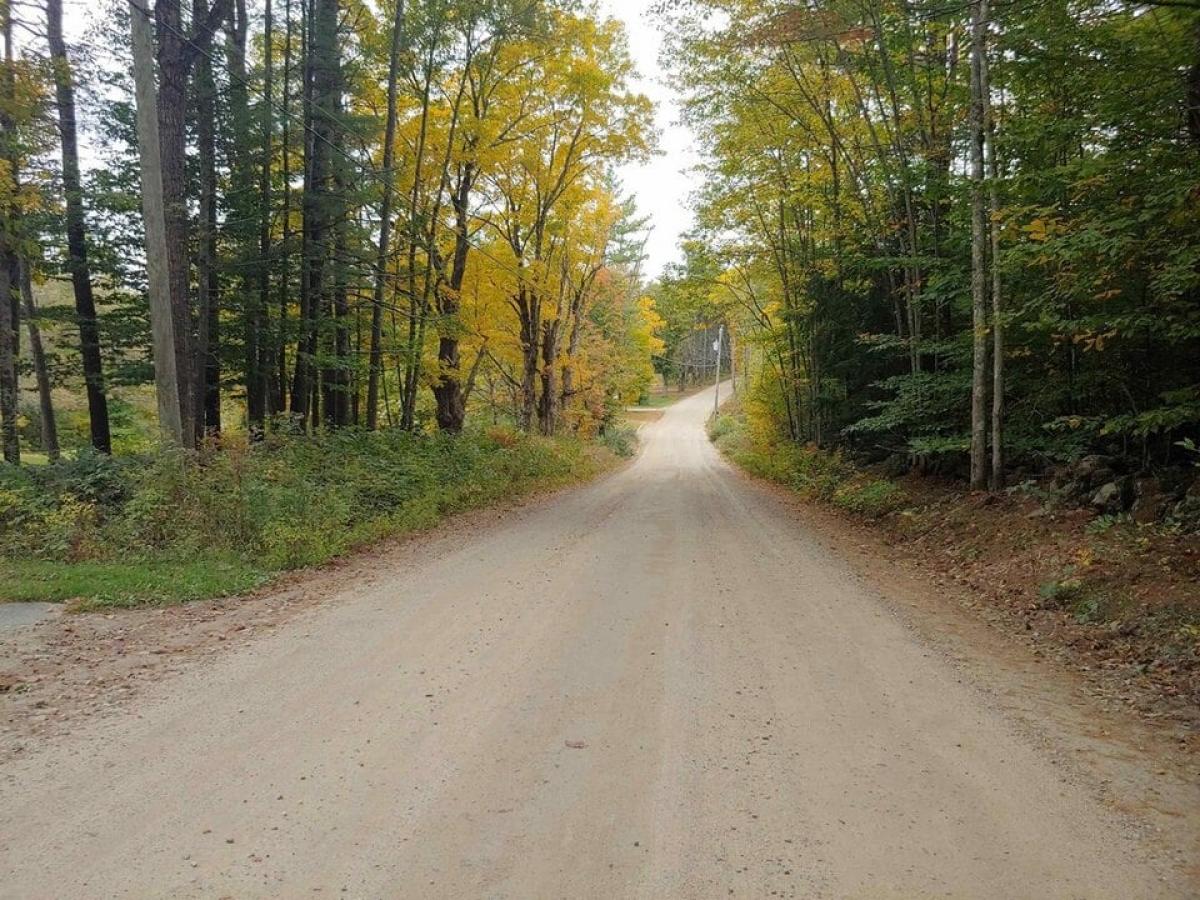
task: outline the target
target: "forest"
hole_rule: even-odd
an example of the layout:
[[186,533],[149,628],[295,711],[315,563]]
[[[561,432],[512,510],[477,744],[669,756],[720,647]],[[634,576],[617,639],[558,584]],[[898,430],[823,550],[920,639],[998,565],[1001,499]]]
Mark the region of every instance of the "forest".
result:
[[[138,438],[122,430],[136,386],[153,383],[156,420],[170,442],[189,449],[222,432],[311,432],[345,427],[461,430],[476,391],[524,430],[549,434],[604,421],[613,395],[637,395],[647,379],[654,317],[636,289],[637,220],[612,177],[615,164],[650,153],[653,139],[650,102],[627,86],[632,71],[621,26],[563,4],[519,2],[400,2],[375,9],[358,4],[270,2],[257,9],[229,0],[203,5],[112,3],[74,46],[65,43],[61,3],[5,6],[3,308],[4,454],[16,463],[23,445],[53,458],[82,436],[102,454]],[[40,287],[70,283],[74,309],[36,304]],[[86,395],[86,416],[55,408],[56,387]]]
[[[673,77],[705,156],[697,188],[698,228],[685,245],[686,257],[653,290],[660,312],[672,325],[727,318],[740,362],[756,379],[748,416],[764,440],[811,444],[903,469],[950,476],[980,490],[1054,478],[1089,501],[1111,484],[1097,503],[1118,512],[1136,500],[1137,474],[1158,473],[1156,510],[1181,499],[1194,479],[1200,424],[1200,5],[1186,1],[912,2],[869,0],[812,4],[685,0],[662,5]],[[676,378],[686,377],[687,327],[664,331]],[[1193,526],[1200,522],[1195,496],[1177,512]]]

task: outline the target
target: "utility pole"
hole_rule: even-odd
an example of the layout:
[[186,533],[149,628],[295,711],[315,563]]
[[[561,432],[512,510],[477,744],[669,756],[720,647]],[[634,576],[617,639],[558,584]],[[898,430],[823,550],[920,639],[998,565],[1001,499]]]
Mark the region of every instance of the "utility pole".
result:
[[736,357],[737,347],[735,344],[733,334],[731,333],[729,341],[731,361],[731,367],[730,371],[731,377],[731,395],[736,396],[737,390],[737,361]]
[[721,351],[724,333],[724,325],[722,322],[719,327],[718,338],[714,345],[716,352],[715,379],[714,407],[713,412],[714,416],[717,414],[719,406],[721,363]]
[[146,238],[146,253],[153,356],[159,423],[164,436],[178,446],[188,446],[189,442],[184,434],[178,382],[178,366],[167,257],[167,245],[154,66],[154,38],[150,21],[151,11],[130,0],[131,36],[142,193],[142,205]]

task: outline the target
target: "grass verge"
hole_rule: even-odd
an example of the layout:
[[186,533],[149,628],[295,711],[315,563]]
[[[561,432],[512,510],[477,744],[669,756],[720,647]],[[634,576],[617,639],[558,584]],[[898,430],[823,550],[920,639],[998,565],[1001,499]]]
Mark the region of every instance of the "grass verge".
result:
[[72,602],[77,609],[135,606],[155,602],[197,600],[243,593],[266,582],[272,573],[236,556],[216,556],[184,560],[152,559],[123,562],[105,561],[63,562],[35,559],[4,559],[5,582],[0,594],[6,602]]
[[709,436],[719,450],[736,464],[753,474],[790,487],[807,498],[821,500],[853,514],[868,519],[880,519],[900,511],[910,502],[905,491],[893,482],[863,472],[837,452],[828,452],[812,446],[801,446],[777,436],[752,429],[737,409],[727,410],[709,422]]
[[80,608],[170,603],[242,593],[267,581],[276,573],[320,564],[381,539],[431,527],[450,514],[589,479],[615,463],[617,454],[632,452],[625,435],[613,435],[603,443],[522,435],[502,427],[455,436],[351,431],[317,437],[277,437],[256,445],[231,440],[196,454],[169,452],[111,458],[86,453],[52,466],[0,467],[0,601],[70,601]]

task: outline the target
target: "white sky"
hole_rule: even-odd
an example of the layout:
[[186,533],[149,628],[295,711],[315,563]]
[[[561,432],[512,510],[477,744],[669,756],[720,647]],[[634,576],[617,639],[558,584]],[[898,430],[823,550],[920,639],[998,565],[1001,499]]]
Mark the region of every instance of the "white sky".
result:
[[651,233],[646,247],[647,259],[644,274],[650,278],[657,277],[666,263],[679,260],[678,246],[680,235],[691,227],[693,219],[688,201],[692,182],[688,170],[699,161],[694,149],[694,136],[681,124],[676,93],[665,84],[665,75],[659,63],[661,36],[657,26],[648,15],[652,0],[597,0],[601,12],[624,21],[628,35],[631,54],[641,76],[636,86],[657,104],[656,124],[660,133],[660,154],[646,164],[624,166],[620,172],[625,191],[636,199],[640,215],[650,217]]

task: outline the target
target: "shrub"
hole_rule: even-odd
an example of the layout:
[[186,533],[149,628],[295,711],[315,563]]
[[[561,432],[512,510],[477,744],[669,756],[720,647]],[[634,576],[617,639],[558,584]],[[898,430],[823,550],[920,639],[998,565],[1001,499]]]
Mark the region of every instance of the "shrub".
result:
[[823,451],[815,447],[800,447],[793,457],[793,471],[790,479],[795,489],[810,496],[824,500],[835,500],[839,491],[847,481],[856,477],[856,470],[843,459],[840,453]]
[[870,518],[880,518],[898,511],[906,505],[908,498],[902,488],[890,481],[865,475],[838,451],[827,451],[814,446],[799,445],[780,435],[773,429],[749,426],[743,417],[726,413],[710,421],[708,432],[717,447],[737,464],[753,474],[788,486],[805,497],[828,502],[849,512]]
[[630,458],[635,455],[638,444],[637,430],[632,425],[609,423],[599,436],[601,444],[618,456],[624,458]]
[[841,508],[853,513],[874,519],[881,518],[899,510],[907,503],[907,497],[903,489],[891,482],[879,479],[853,480],[842,485],[835,492],[833,498],[834,503]]
[[1047,582],[1038,589],[1044,608],[1066,610],[1081,624],[1101,624],[1119,621],[1129,612],[1130,602],[1127,597],[1099,589],[1075,574]]
[[493,442],[496,446],[508,449],[516,447],[520,442],[520,434],[514,430],[505,426],[495,425],[487,428],[485,432],[487,438]]
[[711,440],[719,443],[723,438],[735,432],[738,428],[738,423],[734,416],[726,414],[720,414],[710,421],[708,428],[708,433]]
[[1039,595],[1045,608],[1065,608],[1085,596],[1086,592],[1082,579],[1075,577],[1068,577],[1058,580],[1054,580],[1043,583],[1039,589]]
[[[322,563],[355,547],[395,533],[428,527],[446,514],[545,486],[556,486],[595,473],[604,459],[576,439],[532,437],[496,428],[454,436],[348,430],[324,436],[272,436],[256,446],[234,438],[194,453],[164,450],[116,459],[85,453],[57,465],[22,468],[0,466],[0,556],[12,560],[45,560],[47,584],[75,562],[153,568],[168,560],[230,559],[228,584],[245,584],[253,571],[277,571]],[[163,581],[137,577],[136,571],[121,579],[146,591],[162,589]],[[606,441],[616,452],[631,452],[633,435],[617,432]],[[205,589],[194,587],[176,592],[181,600]]]

